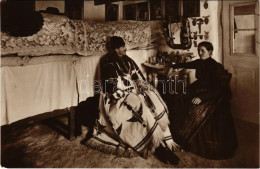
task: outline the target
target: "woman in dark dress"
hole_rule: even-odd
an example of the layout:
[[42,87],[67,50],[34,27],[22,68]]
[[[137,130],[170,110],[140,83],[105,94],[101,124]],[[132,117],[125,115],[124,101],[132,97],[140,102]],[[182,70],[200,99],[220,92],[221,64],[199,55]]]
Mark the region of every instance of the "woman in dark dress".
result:
[[[229,87],[229,83],[231,76],[224,68],[222,65],[211,58],[213,50],[213,45],[209,42],[201,42],[198,46],[198,52],[200,59],[186,63],[175,64],[172,69],[181,68],[196,69],[196,75],[194,76],[198,79],[187,88],[187,94],[179,95],[175,95],[175,98],[173,112],[173,132],[178,139],[181,145],[189,151],[206,158],[215,159],[222,159],[232,156],[237,146],[237,142],[236,133],[231,113],[230,112],[230,106],[231,92]],[[178,127],[177,123],[181,124]],[[181,119],[185,119],[182,122]],[[176,125],[174,125],[176,121]]]

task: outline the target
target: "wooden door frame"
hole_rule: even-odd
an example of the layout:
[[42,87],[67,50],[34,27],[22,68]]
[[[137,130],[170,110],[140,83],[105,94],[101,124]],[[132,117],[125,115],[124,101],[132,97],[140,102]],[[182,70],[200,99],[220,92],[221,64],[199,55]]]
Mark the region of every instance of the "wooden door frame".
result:
[[[259,1],[255,1],[250,0],[244,1],[226,1],[222,0],[222,14],[221,18],[222,24],[222,55],[222,59],[224,67],[228,69],[233,75],[231,82],[231,86],[233,94],[232,104],[234,104],[232,109],[234,110],[234,117],[251,122],[259,124],[259,119],[254,119],[257,117],[259,118]],[[233,25],[234,24],[231,16],[233,15],[232,11],[234,6],[246,5],[255,4],[255,40],[255,54],[241,53],[233,53]],[[247,84],[247,87],[243,87],[243,84]],[[243,96],[243,92],[249,93]],[[245,82],[246,78],[249,82]],[[243,102],[243,98],[246,99]],[[244,79],[242,78],[247,77]]]
[[[256,36],[255,34],[256,44],[255,42],[256,53],[254,54],[246,54],[253,58],[251,59],[249,58],[248,62],[250,62],[250,64],[254,65],[259,64],[252,61],[257,57],[259,61],[259,2],[254,0],[250,0],[246,1],[229,1],[229,5],[227,6],[225,6],[223,0],[222,3],[222,10],[225,11],[224,9],[228,8],[229,14],[228,12],[228,16],[223,13],[222,14],[222,19],[221,17],[222,25],[222,29],[223,27],[222,34],[222,50],[222,62],[224,66],[224,67],[228,68],[229,67],[235,71],[233,67],[232,66],[230,67],[225,60],[230,59],[232,58],[228,57],[230,58],[224,58],[229,55],[233,57],[232,59],[237,60],[237,61],[242,60],[243,54],[236,53],[236,54],[231,51],[233,49],[233,45],[232,41],[233,35],[229,32],[233,32],[232,31],[233,22],[231,22],[232,18],[231,19],[232,14],[232,10],[231,9],[233,6],[249,4],[256,4],[255,12],[256,14],[255,20],[256,24]],[[228,37],[228,47],[227,44],[225,41],[224,37]],[[225,31],[223,25],[225,24],[228,29],[228,31]],[[232,87],[234,87],[234,80],[232,80],[231,83]],[[240,66],[243,67],[243,64],[242,61]],[[225,19],[225,17],[229,17],[229,19]],[[234,56],[239,56],[236,58],[234,58]]]

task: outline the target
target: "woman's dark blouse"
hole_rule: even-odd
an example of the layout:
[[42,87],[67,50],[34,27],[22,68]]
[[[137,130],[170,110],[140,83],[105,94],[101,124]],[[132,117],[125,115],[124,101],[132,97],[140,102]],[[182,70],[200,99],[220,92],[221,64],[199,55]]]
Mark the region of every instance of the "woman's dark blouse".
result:
[[182,63],[174,65],[173,68],[179,68],[196,69],[196,73],[195,76],[198,80],[192,84],[191,90],[196,90],[191,92],[191,96],[194,97],[199,97],[202,101],[205,100],[213,99],[217,97],[222,93],[224,85],[225,85],[224,79],[225,75],[225,71],[223,66],[210,57],[210,58],[204,60],[200,59],[186,63]]

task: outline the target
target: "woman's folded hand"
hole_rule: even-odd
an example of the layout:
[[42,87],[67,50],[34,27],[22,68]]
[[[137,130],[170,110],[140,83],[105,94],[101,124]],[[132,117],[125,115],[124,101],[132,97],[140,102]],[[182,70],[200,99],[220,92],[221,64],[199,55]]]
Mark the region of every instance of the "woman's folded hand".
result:
[[192,103],[197,105],[201,103],[201,99],[197,97],[196,97],[192,99]]
[[166,71],[165,76],[168,77],[170,76],[173,70],[173,68],[170,68],[170,69]]
[[146,81],[141,80],[137,80],[136,82],[137,86],[139,92],[142,93],[148,90],[154,90],[154,87],[151,85]]

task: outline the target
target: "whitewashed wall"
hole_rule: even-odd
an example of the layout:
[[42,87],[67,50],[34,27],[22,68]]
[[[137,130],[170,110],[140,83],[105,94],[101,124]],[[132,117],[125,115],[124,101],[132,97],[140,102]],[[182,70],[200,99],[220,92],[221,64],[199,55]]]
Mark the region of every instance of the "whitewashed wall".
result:
[[94,1],[84,1],[84,20],[105,20],[105,5],[99,5],[95,6],[94,3]]
[[[209,16],[209,23],[207,24],[203,23],[201,26],[201,32],[200,34],[204,35],[205,34],[204,30],[205,31],[209,32],[209,39],[205,40],[205,38],[201,39],[197,36],[197,44],[198,44],[203,41],[207,41],[211,42],[213,44],[214,48],[213,55],[212,57],[217,61],[221,63],[222,63],[222,34],[220,13],[221,11],[221,1],[208,1],[208,7],[206,10],[204,7],[204,1],[200,1],[200,17],[197,18],[203,18],[204,20],[203,16]],[[161,46],[159,50],[163,52],[167,52],[170,53],[173,51],[183,53],[192,52],[195,57],[195,58],[192,59],[194,60],[199,58],[197,50],[197,47],[194,47],[193,40],[192,41],[192,47],[188,50],[173,49],[166,45]],[[198,25],[194,26],[192,24],[192,19],[190,18],[189,17],[191,33],[197,31],[198,35],[199,34],[199,30]],[[196,80],[195,75],[195,70],[190,70],[190,83],[194,82]],[[155,24],[157,23],[153,23],[153,25]],[[191,34],[193,37],[193,33]]]
[[[209,39],[206,41],[210,41],[213,45],[214,47],[213,58],[218,62],[222,63],[222,37],[220,17],[221,7],[221,1],[208,1],[208,8],[206,9],[205,10],[203,6],[205,1],[201,1],[200,4],[200,17],[207,16],[209,16],[209,22],[206,26],[205,22],[201,27],[201,34],[205,34],[204,30],[205,31],[209,32]],[[105,5],[102,5],[94,6],[94,1],[84,1],[84,20],[105,20]],[[187,52],[192,52],[196,57],[193,59],[198,59],[197,49],[192,43],[192,45],[191,49],[187,50],[183,50],[173,49],[167,46],[168,45],[161,46],[160,51],[166,51],[169,53],[172,51],[179,51],[180,53]],[[123,5],[126,5],[132,3],[140,3],[141,1],[135,2],[137,1],[125,1],[123,2],[116,2],[114,3],[119,5],[119,20],[123,20]],[[194,27],[190,21],[191,31],[193,32],[195,31],[199,32],[198,25],[195,26]],[[192,83],[195,79],[195,71],[191,70],[190,79]],[[153,21],[151,21],[151,25],[153,28],[151,29],[157,29],[156,25],[157,23]],[[198,37],[197,42],[205,41],[204,37],[201,41]],[[152,30],[155,31],[157,30]]]

